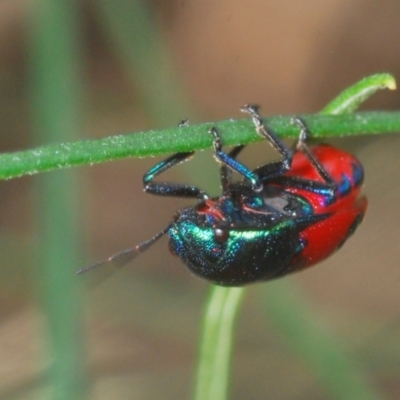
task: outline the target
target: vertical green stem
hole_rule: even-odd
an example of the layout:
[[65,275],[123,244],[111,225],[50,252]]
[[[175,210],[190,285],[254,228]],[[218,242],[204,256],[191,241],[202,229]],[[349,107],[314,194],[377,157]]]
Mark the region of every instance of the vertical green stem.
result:
[[195,392],[195,400],[223,400],[227,399],[233,335],[233,326],[238,310],[238,306],[244,293],[244,288],[229,288],[214,286],[214,284],[211,288],[203,324],[203,329],[200,352]]
[[[47,347],[51,363],[48,375],[52,399],[63,399],[67,400],[84,398],[85,386],[81,345],[79,299],[74,270],[78,264],[78,251],[80,244],[78,225],[78,208],[76,202],[77,187],[76,171],[72,170],[56,174],[52,173],[39,177],[37,199],[39,226],[39,264],[40,296],[47,321],[48,335],[44,336],[43,342]],[[77,29],[76,3],[71,0],[37,0],[32,10],[31,54],[33,113],[38,142],[46,143],[73,139],[78,131],[80,90],[79,73],[79,62],[76,33]]]

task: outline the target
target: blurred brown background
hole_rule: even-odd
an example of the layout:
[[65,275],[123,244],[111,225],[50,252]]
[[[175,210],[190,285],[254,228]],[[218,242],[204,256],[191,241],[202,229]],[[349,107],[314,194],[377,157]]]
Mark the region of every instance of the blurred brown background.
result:
[[[275,1],[192,1],[149,2],[178,72],[187,91],[190,106],[180,118],[188,117],[193,123],[239,117],[238,107],[247,102],[261,104],[264,115],[314,113],[347,86],[372,73],[389,72],[400,77],[400,3],[394,0],[382,2],[376,0],[279,2]],[[150,399],[189,398],[192,383],[200,317],[207,284],[189,275],[179,260],[170,256],[164,240],[130,266],[90,292],[87,297],[87,337],[89,368],[95,383],[93,399]],[[357,233],[338,254],[314,269],[285,279],[297,281],[324,321],[343,341],[348,351],[360,357],[381,359],[382,368],[370,369],[371,378],[389,399],[399,399],[400,355],[397,336],[400,332],[399,207],[400,137],[392,136],[336,140],[337,144],[356,153],[366,168],[365,190],[370,202],[367,218]],[[5,272],[0,287],[0,396],[22,383],[29,389],[22,398],[32,398],[40,393],[41,345],[46,340],[40,312],[36,306],[33,263],[35,244],[34,207],[31,177],[1,183],[0,212],[1,257]],[[188,202],[148,196],[142,193],[141,177],[158,159],[120,161],[81,169],[84,180],[81,199],[84,218],[82,224],[90,254],[76,268],[140,242],[166,226],[174,212]],[[147,112],[141,100],[140,85],[118,56],[104,26],[101,6],[95,1],[80,1],[83,33],[82,50],[85,56],[83,129],[81,139],[98,138],[121,132],[131,132],[159,127]],[[232,399],[324,399],[326,395],[311,371],[286,349],[277,331],[272,330],[258,309],[257,288],[251,288],[239,319],[234,362]],[[33,148],[29,110],[27,52],[27,23],[32,4],[25,0],[3,0],[0,4],[0,90],[1,152]],[[376,95],[365,104],[364,109],[400,109],[399,94],[385,91]],[[257,158],[261,164],[266,158],[266,146],[253,145],[242,158],[250,164]],[[214,163],[211,153],[198,156],[197,171],[204,162]],[[213,190],[217,184],[217,174],[214,183],[196,176],[197,181]],[[169,174],[168,179],[185,180],[183,169]],[[175,115],[169,126],[178,122]]]

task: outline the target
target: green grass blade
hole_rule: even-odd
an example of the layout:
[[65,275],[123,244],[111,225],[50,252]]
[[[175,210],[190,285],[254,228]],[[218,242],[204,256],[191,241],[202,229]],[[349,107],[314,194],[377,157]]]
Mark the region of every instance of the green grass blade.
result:
[[[40,292],[39,296],[46,319],[46,331],[42,343],[45,347],[50,363],[47,378],[52,399],[67,400],[85,398],[86,389],[80,320],[81,306],[74,270],[78,264],[78,252],[80,247],[79,222],[79,212],[76,201],[77,187],[77,180],[72,171],[64,171],[60,174],[49,174],[38,178],[37,193],[39,246],[38,251],[39,256],[37,272]],[[40,0],[32,10],[31,53],[31,77],[34,119],[38,142],[49,142],[73,139],[79,130],[79,103],[80,95],[78,41],[76,37],[77,25],[76,5],[74,1],[54,0]]]
[[195,392],[194,400],[226,400],[228,391],[229,377],[234,325],[235,320],[244,291],[244,288],[226,288],[213,285],[210,290],[204,320]]

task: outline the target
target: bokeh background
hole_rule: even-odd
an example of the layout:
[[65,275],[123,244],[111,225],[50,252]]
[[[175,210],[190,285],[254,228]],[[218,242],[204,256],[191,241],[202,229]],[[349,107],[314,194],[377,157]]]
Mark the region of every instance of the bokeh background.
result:
[[[4,0],[0,2],[0,147],[3,152],[21,150],[52,142],[99,138],[113,134],[173,126],[184,117],[193,123],[241,117],[237,108],[247,102],[261,104],[263,115],[316,113],[339,92],[368,74],[385,71],[400,77],[400,3],[395,0],[338,0],[290,2],[268,1],[158,1],[108,0],[52,1]],[[121,399],[189,399],[192,391],[201,317],[208,285],[189,274],[179,260],[169,255],[166,237],[132,264],[99,284],[79,285],[97,279],[84,276],[77,284],[74,270],[147,239],[167,225],[175,211],[189,202],[181,200],[152,197],[142,192],[141,176],[160,158],[120,161],[62,172],[51,172],[42,177],[26,177],[0,183],[0,266],[0,399],[66,398]],[[366,218],[356,234],[337,255],[309,271],[286,278],[310,308],[315,322],[324,327],[357,364],[384,399],[400,398],[400,335],[399,206],[400,136],[386,136],[335,140],[337,145],[356,153],[366,168],[365,190],[371,204]],[[280,286],[278,281],[249,288],[237,324],[231,394],[231,399],[333,399],[313,368],[292,349],[290,341],[270,319],[261,293]],[[214,194],[218,194],[218,174],[211,153],[205,151],[189,163],[167,174],[165,179],[195,182]],[[374,96],[362,109],[400,109],[399,94],[385,91]],[[273,156],[264,144],[251,145],[241,159],[254,166]],[[68,363],[53,364],[55,355],[64,353]]]

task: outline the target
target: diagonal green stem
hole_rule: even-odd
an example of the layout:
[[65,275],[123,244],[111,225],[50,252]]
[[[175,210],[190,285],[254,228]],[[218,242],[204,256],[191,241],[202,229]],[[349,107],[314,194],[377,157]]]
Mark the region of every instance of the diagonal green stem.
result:
[[346,89],[338,96],[326,106],[323,109],[320,113],[333,115],[348,114],[353,113],[358,107],[378,90],[386,88],[392,90],[396,89],[396,81],[392,75],[385,73],[377,74],[366,77],[355,84]]

